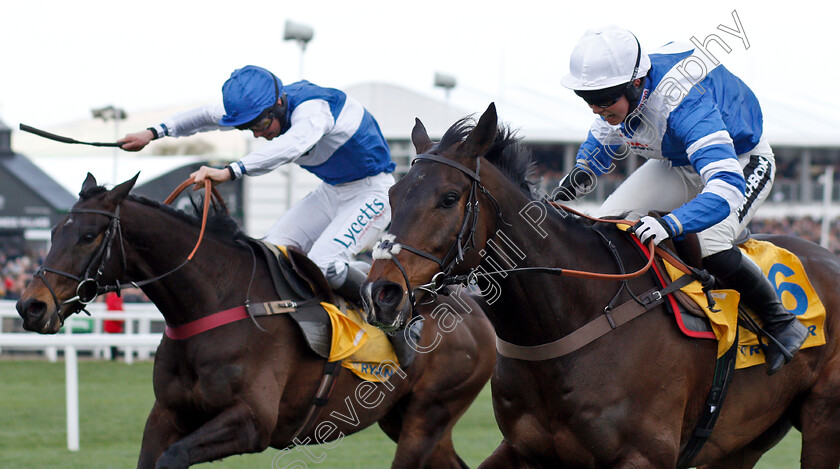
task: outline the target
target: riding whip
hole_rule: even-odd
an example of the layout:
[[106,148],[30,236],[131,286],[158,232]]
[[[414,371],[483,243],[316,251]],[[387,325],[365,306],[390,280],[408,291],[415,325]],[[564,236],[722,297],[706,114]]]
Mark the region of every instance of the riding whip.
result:
[[67,137],[61,136],[35,128],[22,123],[20,125],[20,130],[26,131],[42,137],[64,143],[88,145],[100,147],[121,147],[122,144],[114,142],[86,142],[80,141]]

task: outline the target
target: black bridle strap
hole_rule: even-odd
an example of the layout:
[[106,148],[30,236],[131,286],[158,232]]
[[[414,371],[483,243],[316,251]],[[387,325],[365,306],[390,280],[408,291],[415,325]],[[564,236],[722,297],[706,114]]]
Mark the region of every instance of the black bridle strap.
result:
[[466,251],[465,244],[474,247],[475,243],[474,236],[479,219],[480,209],[476,190],[481,187],[482,193],[488,194],[480,182],[480,158],[476,158],[476,170],[474,171],[457,162],[439,155],[431,154],[420,154],[412,161],[412,165],[419,161],[434,161],[454,168],[460,171],[470,178],[472,182],[462,225],[455,241],[446,254],[441,260],[437,261],[435,257],[418,249],[403,245],[411,252],[422,256],[437,262],[444,273],[448,275],[457,263],[463,260]]
[[[227,207],[218,192],[213,187],[209,178],[205,183],[205,196],[200,234],[197,243],[188,257],[176,267],[161,275],[138,282],[122,282],[118,280],[112,285],[99,286],[99,280],[102,275],[104,266],[110,257],[113,240],[116,234],[119,238],[121,260],[123,276],[127,268],[125,252],[119,216],[120,208],[119,203],[114,212],[97,209],[71,209],[69,213],[83,213],[98,214],[108,217],[112,220],[105,232],[103,240],[84,272],[84,278],[65,272],[42,266],[37,270],[33,276],[41,279],[51,294],[56,305],[56,311],[61,311],[61,304],[67,304],[77,302],[83,306],[73,311],[67,315],[85,311],[84,306],[101,294],[112,292],[119,293],[124,286],[132,286],[139,288],[168,276],[180,269],[192,259],[201,243],[205,231],[211,198],[215,197],[221,206],[227,211]],[[60,303],[54,290],[46,278],[44,271],[69,278],[78,282],[75,297]],[[91,281],[95,289],[91,298],[81,298],[82,286]],[[178,190],[167,198],[165,203],[169,204],[183,189],[194,182],[194,178],[190,178],[179,186]],[[91,277],[91,268],[99,261],[95,277]]]
[[477,163],[475,172],[464,166],[454,161],[439,155],[425,153],[416,156],[411,165],[419,161],[428,160],[444,164],[450,166],[459,170],[476,182],[480,183],[479,171],[480,167],[480,158],[476,158]]
[[[84,278],[52,268],[42,266],[32,275],[40,279],[50,292],[56,307],[56,311],[61,311],[61,305],[77,302],[83,306],[72,312],[76,313],[84,310],[88,314],[84,306],[95,299],[100,293],[101,288],[98,284],[98,280],[102,273],[103,266],[107,262],[115,233],[122,237],[119,227],[119,205],[114,213],[96,209],[71,209],[68,213],[88,213],[97,214],[109,217],[111,221],[103,236],[103,241],[97,251],[92,257],[84,272]],[[76,296],[62,303],[58,299],[54,289],[44,274],[46,272],[63,276],[78,282],[76,290]],[[91,281],[95,288],[92,298],[82,297],[82,286]],[[91,277],[91,271],[96,262],[100,262],[96,269],[96,277]],[[122,239],[119,240],[122,248]],[[123,265],[125,264],[123,252]],[[115,289],[119,291],[119,286]]]

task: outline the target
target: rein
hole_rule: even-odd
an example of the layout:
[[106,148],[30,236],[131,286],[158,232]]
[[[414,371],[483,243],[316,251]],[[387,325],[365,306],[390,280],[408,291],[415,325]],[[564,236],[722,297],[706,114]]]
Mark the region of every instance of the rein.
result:
[[[203,239],[209,212],[209,207],[212,199],[226,210],[228,210],[222,198],[210,180],[205,180],[205,195],[200,234],[195,246],[190,254],[181,264],[169,271],[156,277],[137,282],[123,282],[117,281],[112,285],[100,285],[99,281],[103,275],[103,271],[106,264],[110,259],[112,245],[115,237],[119,237],[120,254],[123,274],[126,269],[126,259],[120,222],[120,206],[118,205],[113,213],[107,211],[95,209],[72,209],[67,213],[74,214],[90,213],[109,217],[111,221],[103,236],[102,242],[86,268],[83,276],[78,276],[42,265],[33,275],[44,283],[51,294],[57,311],[61,311],[62,305],[76,303],[80,306],[66,315],[82,312],[91,315],[85,307],[103,293],[116,292],[118,295],[123,287],[130,286],[138,288],[157,281],[177,271],[187,264],[194,256]],[[45,272],[56,274],[78,282],[76,289],[76,296],[62,302],[59,301],[54,289],[45,276]],[[168,206],[188,186],[196,182],[192,177],[182,183],[164,202]],[[92,276],[93,265],[97,265]]]
[[[438,293],[444,286],[460,282],[448,281],[456,277],[449,275],[455,266],[463,260],[466,252],[471,248],[475,248],[475,235],[480,213],[480,208],[478,198],[478,190],[493,203],[498,219],[502,220],[501,209],[499,203],[486,189],[481,183],[479,174],[480,166],[480,158],[476,160],[476,170],[473,171],[461,164],[439,155],[429,154],[420,154],[412,161],[412,165],[420,161],[431,161],[447,165],[457,169],[471,179],[471,185],[462,224],[455,241],[442,259],[426,252],[402,243],[395,243],[395,238],[386,235],[375,247],[373,258],[390,258],[395,263],[405,279],[409,298],[413,308],[416,300],[414,291],[411,287],[406,271],[394,254],[402,249],[437,263],[441,270],[433,279],[432,283],[421,285],[417,289],[429,293],[433,302]],[[448,279],[438,284],[437,279]]]
[[[395,255],[404,250],[437,263],[442,270],[433,276],[431,282],[421,285],[415,288],[430,295],[430,302],[435,300],[437,296],[446,286],[461,283],[475,284],[478,277],[486,277],[511,273],[541,273],[599,280],[624,281],[638,277],[647,272],[653,263],[654,255],[659,255],[680,268],[684,273],[690,273],[688,267],[674,257],[657,250],[651,239],[648,248],[650,254],[645,265],[639,270],[629,273],[611,274],[550,267],[526,267],[478,273],[473,269],[467,275],[450,275],[455,266],[464,259],[464,252],[475,245],[474,237],[479,215],[479,204],[477,194],[479,190],[494,204],[499,219],[502,220],[499,203],[481,183],[480,176],[480,158],[476,158],[476,169],[473,171],[459,163],[439,155],[421,154],[416,157],[412,164],[418,161],[431,161],[447,165],[460,171],[471,179],[471,188],[465,211],[461,229],[455,241],[443,258],[439,258],[429,253],[397,241],[393,235],[386,235],[376,246],[373,253],[374,259],[391,259],[403,275],[410,300],[413,308],[415,301],[415,290],[411,288],[407,273]],[[567,207],[549,202],[553,205],[566,211],[593,221],[615,224],[634,224],[628,220],[601,219],[588,216]]]

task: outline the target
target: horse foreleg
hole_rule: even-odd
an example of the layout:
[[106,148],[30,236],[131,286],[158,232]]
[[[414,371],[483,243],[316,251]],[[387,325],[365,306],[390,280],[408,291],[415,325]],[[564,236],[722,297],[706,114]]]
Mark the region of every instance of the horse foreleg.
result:
[[539,466],[532,464],[525,459],[523,455],[516,451],[517,450],[504,439],[494,452],[484,461],[478,467],[478,469],[539,469]]
[[834,387],[832,397],[807,397],[802,406],[801,419],[802,446],[801,457],[801,469],[817,469],[830,468],[835,469],[840,467],[840,448],[837,443],[840,442],[840,397],[840,387]]
[[[458,405],[453,409],[445,405],[431,403],[424,399],[419,399],[409,404],[403,417],[402,427],[400,429],[397,448],[392,468],[420,468],[424,467],[461,468],[463,463],[454,451],[451,442],[451,428],[467,407]],[[445,437],[448,441],[448,445],[438,447]],[[436,464],[432,465],[432,456]]]
[[451,431],[448,431],[438,442],[426,462],[424,469],[450,468],[461,469],[468,469],[467,465],[456,452],[453,445]]
[[238,402],[201,426],[190,434],[169,446],[157,462],[156,469],[176,469],[187,468],[191,465],[220,459],[230,455],[247,453],[260,452],[267,448],[270,438],[270,432],[265,428],[271,428],[273,424],[269,425],[259,421],[252,409],[243,402]]
[[137,467],[140,469],[153,469],[157,460],[166,449],[172,444],[184,436],[176,427],[177,417],[163,409],[157,401],[154,405],[147,419],[143,435],[141,448]]
[[[709,463],[698,464],[696,469],[749,469],[754,467],[762,456],[771,448],[777,444],[787,433],[792,426],[788,418],[783,418],[775,423],[757,438],[745,446],[719,459]],[[704,454],[701,452],[700,457]]]

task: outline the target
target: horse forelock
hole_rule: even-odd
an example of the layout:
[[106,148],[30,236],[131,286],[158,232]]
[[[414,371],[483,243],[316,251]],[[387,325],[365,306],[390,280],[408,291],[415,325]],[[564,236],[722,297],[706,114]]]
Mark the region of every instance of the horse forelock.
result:
[[[521,143],[521,139],[517,134],[508,124],[503,123],[498,126],[496,137],[492,146],[484,157],[531,199],[535,198],[532,190],[535,184],[532,179],[535,168],[530,149]],[[454,123],[444,134],[439,143],[431,149],[431,153],[439,154],[456,149],[456,145],[461,144],[475,127],[476,121],[473,116],[467,116]]]
[[108,191],[104,186],[97,186],[84,190],[80,191],[79,196],[82,201],[91,199],[91,198]]

